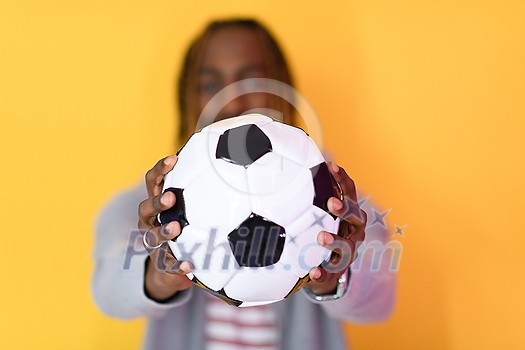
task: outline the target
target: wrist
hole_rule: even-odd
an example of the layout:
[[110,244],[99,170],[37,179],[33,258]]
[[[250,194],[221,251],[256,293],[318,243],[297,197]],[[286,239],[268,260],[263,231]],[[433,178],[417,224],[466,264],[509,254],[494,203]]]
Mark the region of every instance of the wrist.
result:
[[351,272],[350,268],[346,268],[348,269],[337,279],[337,283],[335,289],[333,289],[331,293],[321,294],[315,292],[308,288],[303,288],[307,296],[314,301],[319,302],[341,299],[347,293]]
[[312,293],[316,295],[325,295],[334,294],[336,291],[338,284],[338,278],[340,277],[334,277],[321,283],[311,282],[305,285],[305,289],[306,288]]
[[174,298],[178,291],[172,289],[174,288],[168,288],[166,284],[162,282],[162,278],[161,273],[163,272],[158,271],[154,265],[155,264],[150,264],[151,260],[148,256],[145,263],[144,290],[145,295],[150,299],[156,302],[160,303],[164,303],[168,302],[173,298]]

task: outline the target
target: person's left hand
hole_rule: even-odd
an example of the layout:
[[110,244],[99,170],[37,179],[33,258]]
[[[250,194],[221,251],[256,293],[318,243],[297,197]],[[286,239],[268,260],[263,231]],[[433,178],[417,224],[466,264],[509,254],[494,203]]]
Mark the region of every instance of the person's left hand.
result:
[[311,281],[304,285],[315,294],[320,295],[333,294],[337,286],[339,277],[344,273],[349,266],[357,257],[357,249],[365,238],[365,228],[367,220],[367,215],[358,205],[356,190],[353,180],[349,177],[344,169],[339,167],[334,163],[327,163],[329,170],[341,187],[345,198],[344,202],[337,198],[333,197],[328,200],[328,208],[332,214],[340,217],[340,223],[339,230],[337,235],[324,231],[320,232],[317,237],[318,243],[328,249],[332,250],[332,255],[328,264],[321,267],[315,267],[310,270],[309,275]]

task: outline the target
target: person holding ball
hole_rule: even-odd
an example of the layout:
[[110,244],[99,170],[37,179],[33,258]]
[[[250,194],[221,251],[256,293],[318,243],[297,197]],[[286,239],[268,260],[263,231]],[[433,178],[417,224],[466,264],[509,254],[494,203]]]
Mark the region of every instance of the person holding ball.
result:
[[[177,156],[173,155],[160,160],[146,175],[146,184],[116,196],[101,213],[97,224],[94,256],[96,267],[93,279],[93,295],[98,306],[107,315],[124,319],[148,316],[148,327],[144,349],[313,349],[346,349],[340,320],[359,323],[380,321],[388,317],[393,308],[395,291],[395,273],[387,269],[387,264],[380,264],[380,269],[373,269],[365,255],[360,260],[359,269],[352,270],[351,263],[357,259],[357,248],[368,241],[377,240],[384,243],[387,239],[386,227],[379,225],[367,226],[367,211],[373,210],[370,204],[359,208],[355,185],[344,169],[330,161],[327,168],[340,185],[347,200],[333,197],[328,200],[328,210],[341,219],[339,233],[318,232],[317,242],[332,251],[331,265],[339,268],[315,267],[309,271],[310,281],[298,292],[278,303],[247,308],[235,308],[195,287],[187,276],[193,269],[189,261],[176,261],[165,243],[181,234],[181,225],[176,220],[161,226],[157,223],[157,214],[176,205],[175,195],[171,192],[161,193],[164,175],[176,166]],[[260,111],[289,124],[295,124],[293,105],[285,98],[263,92],[257,87],[250,93],[222,93],[238,82],[261,82],[263,77],[293,86],[293,80],[283,53],[275,39],[258,21],[247,19],[213,21],[192,44],[187,52],[179,78],[180,139],[186,140],[196,128],[213,121],[256,111]],[[144,251],[138,252],[131,234],[137,222]],[[217,112],[210,116],[202,113],[218,102]],[[333,247],[349,247],[341,250]]]

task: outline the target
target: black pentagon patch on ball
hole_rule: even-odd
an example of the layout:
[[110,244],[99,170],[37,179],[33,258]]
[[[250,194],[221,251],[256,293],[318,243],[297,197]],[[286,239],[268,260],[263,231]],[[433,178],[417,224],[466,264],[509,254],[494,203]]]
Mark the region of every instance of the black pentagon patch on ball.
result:
[[228,240],[233,253],[237,262],[240,266],[251,267],[260,267],[272,265],[279,261],[284,247],[286,233],[283,227],[256,214],[251,214],[249,218],[242,223],[233,231],[228,236]]
[[164,211],[160,213],[159,217],[159,221],[161,225],[167,224],[172,221],[178,221],[182,229],[189,224],[187,219],[186,214],[185,202],[183,194],[183,189],[175,188],[169,188],[164,191],[164,193],[168,191],[175,193],[176,198],[175,205],[171,208]]
[[259,127],[253,124],[249,124],[226,130],[219,138],[219,139],[216,151],[216,159],[223,159],[229,162],[247,167],[268,152],[272,151],[272,146],[269,139]]
[[329,171],[326,163],[324,162],[310,169],[312,174],[314,186],[315,195],[314,196],[313,204],[318,207],[322,209],[327,213],[331,215],[334,219],[338,218],[328,210],[327,203],[329,198],[332,197],[341,198],[342,195],[341,190],[335,179]]

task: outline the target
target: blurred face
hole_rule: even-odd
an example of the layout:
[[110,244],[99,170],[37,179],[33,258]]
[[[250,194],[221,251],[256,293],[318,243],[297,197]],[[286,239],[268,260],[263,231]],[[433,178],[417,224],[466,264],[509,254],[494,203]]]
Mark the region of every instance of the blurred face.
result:
[[[214,33],[205,49],[202,67],[199,74],[198,87],[198,96],[199,106],[201,111],[220,90],[227,86],[240,80],[251,78],[263,78],[268,77],[268,68],[263,49],[258,38],[252,31],[241,28],[225,28]],[[223,107],[216,120],[224,119],[229,117],[236,116],[248,111],[264,108],[268,108],[268,95],[263,93],[252,93],[242,95],[240,89],[231,89],[221,101],[216,100],[218,108]]]

